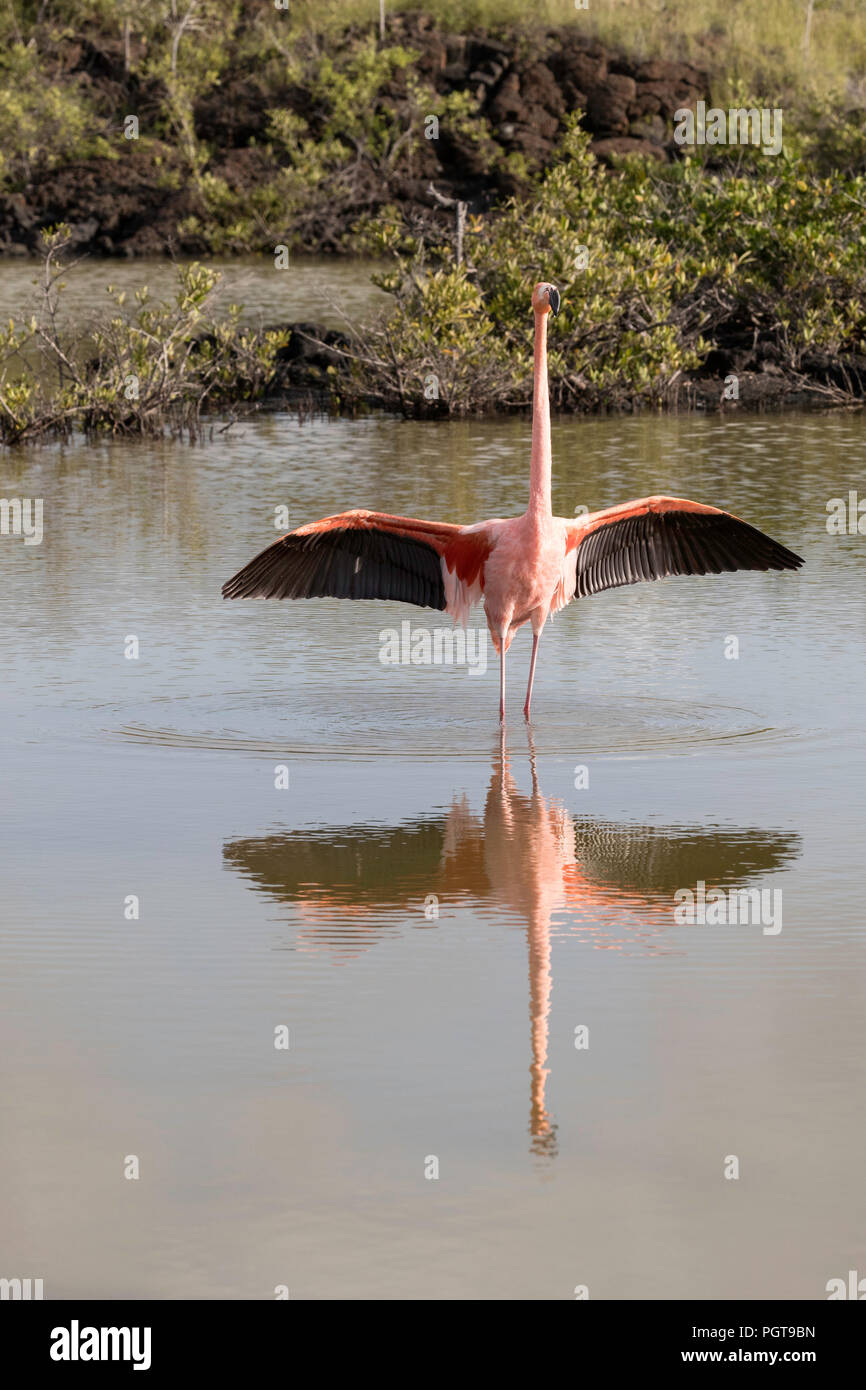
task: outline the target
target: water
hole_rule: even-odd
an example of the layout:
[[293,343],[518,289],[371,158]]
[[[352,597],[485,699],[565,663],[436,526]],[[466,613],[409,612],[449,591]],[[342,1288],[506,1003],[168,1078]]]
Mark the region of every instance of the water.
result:
[[[218,312],[234,302],[243,308],[241,321],[255,327],[302,321],[343,329],[347,320],[363,318],[388,302],[388,297],[370,282],[376,263],[293,255],[286,270],[277,270],[272,263],[253,256],[225,259],[208,257],[204,263],[219,272],[221,278],[213,299],[213,309]],[[68,271],[60,298],[60,320],[64,326],[74,321],[82,327],[117,311],[106,290],[109,285],[127,293],[126,310],[135,309],[134,291],[147,284],[152,302],[173,300],[177,285],[177,270],[169,258],[142,258],[125,261],[85,257]],[[25,321],[40,308],[42,273],[38,260],[0,260],[0,322]]]
[[[44,543],[0,538],[4,878],[0,1031],[3,1276],[43,1277],[47,1297],[270,1298],[281,1284],[296,1298],[570,1298],[580,1284],[595,1298],[823,1298],[827,1280],[865,1267],[862,1165],[865,538],[826,533],[826,502],[856,487],[866,428],[860,416],[554,421],[554,508],[562,515],[658,490],[728,506],[806,556],[800,574],[740,575],[635,586],[571,605],[543,635],[531,738],[520,716],[530,639],[520,633],[510,654],[508,735],[500,747],[495,659],[482,675],[447,666],[382,665],[384,630],[444,626],[443,615],[386,604],[223,604],[219,585],[274,534],[274,507],[289,506],[292,525],[354,505],[465,521],[522,510],[527,491],[527,421],[438,424],[262,418],[202,445],[114,443],[36,448],[4,456],[2,495],[45,498]],[[782,925],[677,925],[674,894],[697,884],[782,891]],[[139,1180],[123,1177],[129,1155],[139,1158]]]

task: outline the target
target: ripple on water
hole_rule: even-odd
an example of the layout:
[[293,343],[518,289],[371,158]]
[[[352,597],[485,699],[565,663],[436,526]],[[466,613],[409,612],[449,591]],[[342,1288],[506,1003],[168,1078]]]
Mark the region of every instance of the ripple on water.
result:
[[[488,759],[499,728],[488,706],[462,709],[457,719],[449,706],[421,707],[415,697],[377,692],[376,704],[353,701],[348,713],[346,697],[338,692],[321,692],[305,698],[295,696],[288,708],[284,688],[261,692],[230,692],[220,697],[194,698],[172,703],[172,721],[153,719],[153,708],[124,711],[124,723],[100,730],[100,735],[144,745],[324,759],[386,757]],[[589,755],[618,757],[675,755],[717,745],[768,744],[790,739],[795,731],[766,725],[757,713],[742,707],[616,695],[601,700],[573,700],[567,706],[541,709],[531,729],[536,753],[555,755],[578,748]],[[520,712],[509,721],[509,731],[524,727]]]

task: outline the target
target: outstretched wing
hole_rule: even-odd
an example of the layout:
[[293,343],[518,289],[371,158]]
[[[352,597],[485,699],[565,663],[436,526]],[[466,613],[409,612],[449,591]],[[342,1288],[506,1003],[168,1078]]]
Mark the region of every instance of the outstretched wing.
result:
[[804,562],[800,557],[754,527],[727,512],[684,499],[651,496],[585,516],[569,526],[567,550],[576,549],[576,596],[588,596],[605,589],[676,575],[698,575],[746,570],[797,570]]
[[290,599],[325,597],[356,599],[389,599],[441,610],[448,608],[445,579],[452,572],[461,579],[483,565],[481,537],[457,525],[425,521],[356,509],[314,522],[280,538],[251,560],[222,587],[224,599],[259,598]]

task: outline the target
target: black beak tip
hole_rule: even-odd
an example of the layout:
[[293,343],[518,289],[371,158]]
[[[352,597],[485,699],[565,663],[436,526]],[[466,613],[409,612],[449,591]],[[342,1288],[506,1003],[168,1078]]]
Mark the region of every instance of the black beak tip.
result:
[[558,316],[560,308],[561,300],[559,291],[553,287],[548,288],[548,297],[552,313],[554,317]]

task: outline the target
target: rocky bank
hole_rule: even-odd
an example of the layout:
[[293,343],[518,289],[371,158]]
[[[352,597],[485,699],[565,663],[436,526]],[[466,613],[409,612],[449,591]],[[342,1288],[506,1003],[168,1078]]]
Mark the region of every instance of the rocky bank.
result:
[[[390,18],[388,42],[419,54],[410,71],[439,94],[466,93],[474,113],[487,121],[494,148],[443,122],[438,140],[418,139],[407,158],[379,161],[355,155],[329,184],[316,190],[289,227],[262,228],[262,245],[281,235],[308,250],[333,252],[347,249],[349,233],[359,217],[391,202],[429,216],[446,217],[441,199],[461,199],[479,210],[520,189],[520,166],[535,170],[551,157],[568,114],[579,111],[600,161],[635,152],[663,162],[677,157],[673,136],[673,112],[710,95],[708,73],[678,61],[636,61],[567,27],[463,35],[441,31],[429,17],[415,14]],[[123,139],[123,117],[134,111],[146,133],[166,101],[158,81],[125,69],[120,41],[92,35],[60,38],[55,57],[55,79],[85,84],[103,115],[110,140],[117,140],[118,156],[82,160],[39,172],[0,194],[0,254],[30,255],[38,249],[40,228],[64,221],[71,225],[81,250],[101,255],[201,254],[211,248],[190,223],[210,216],[196,180],[183,170],[176,147],[155,139],[140,142]],[[268,145],[268,111],[278,107],[305,117],[314,137],[328,117],[302,83],[264,89],[255,74],[230,65],[223,79],[200,99],[194,109],[195,138],[209,154],[204,172],[224,181],[240,209],[252,190],[272,176],[279,158]],[[406,68],[395,72],[377,100],[411,121]],[[348,47],[362,36],[348,29],[340,41]]]

